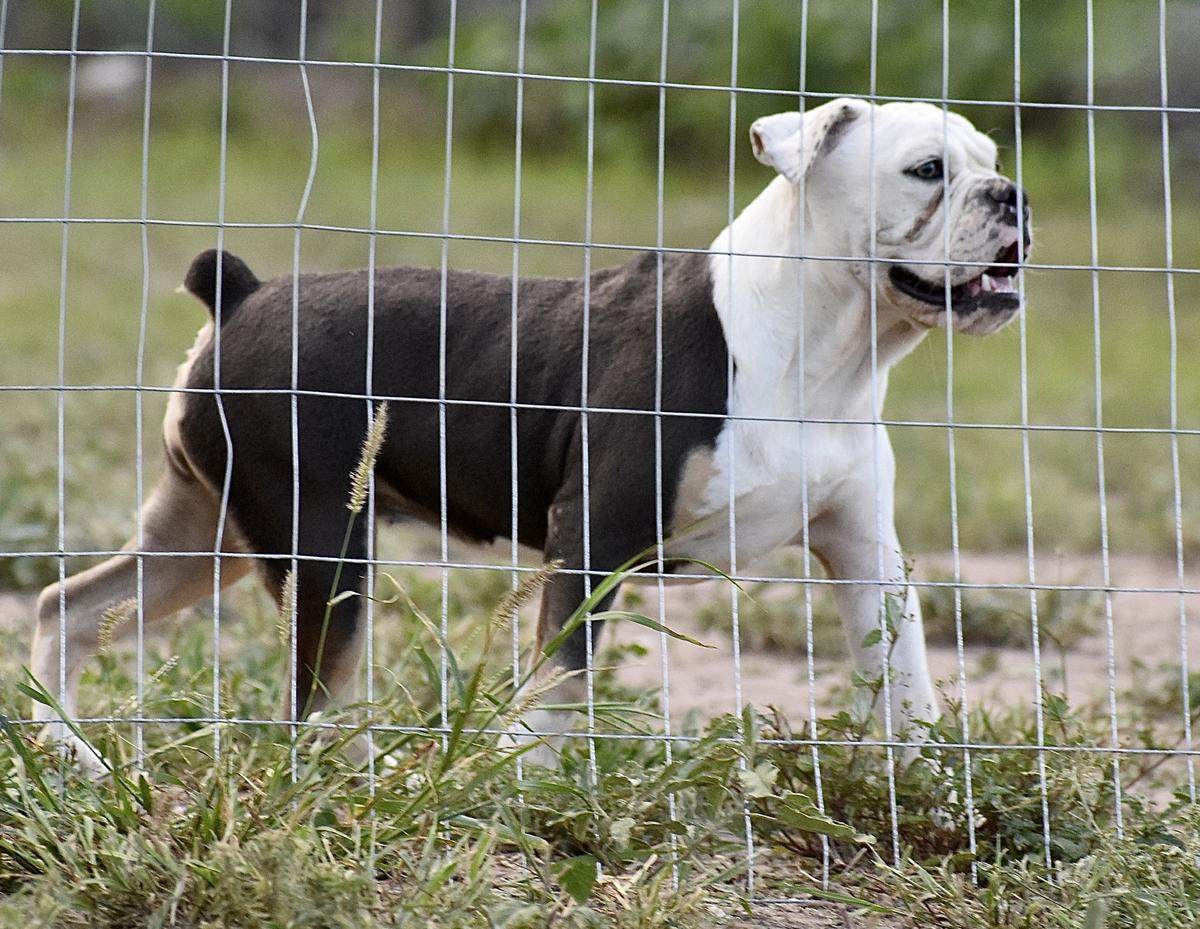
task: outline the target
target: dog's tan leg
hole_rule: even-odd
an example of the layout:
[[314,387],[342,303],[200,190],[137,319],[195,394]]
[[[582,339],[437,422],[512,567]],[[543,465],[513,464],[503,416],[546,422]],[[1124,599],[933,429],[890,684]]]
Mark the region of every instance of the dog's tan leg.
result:
[[[145,624],[156,622],[212,593],[218,504],[206,487],[170,466],[141,509],[142,561],[141,607]],[[31,659],[31,673],[60,701],[67,716],[76,716],[76,691],[83,663],[97,650],[101,626],[108,611],[138,597],[138,555],[121,553],[44,590],[38,598],[36,630]],[[225,587],[244,576],[253,566],[250,558],[221,559],[221,587]],[[57,718],[53,709],[39,703],[34,706],[34,718],[47,721]],[[136,626],[128,621],[116,624],[111,631],[115,638],[132,633]],[[136,535],[123,548],[138,551],[140,543]],[[65,608],[66,630],[60,633],[60,622]],[[99,759],[80,757],[84,765]],[[53,734],[63,736],[61,723]],[[161,556],[157,552],[182,553]]]

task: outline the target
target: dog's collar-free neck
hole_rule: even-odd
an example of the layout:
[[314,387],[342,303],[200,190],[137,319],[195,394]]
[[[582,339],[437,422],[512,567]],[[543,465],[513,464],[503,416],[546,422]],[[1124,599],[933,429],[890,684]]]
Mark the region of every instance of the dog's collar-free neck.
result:
[[[811,416],[854,417],[875,415],[882,405],[888,370],[916,347],[927,333],[881,298],[887,271],[877,270],[875,307],[871,306],[869,269],[864,280],[846,270],[845,258],[810,225],[802,236],[799,230],[802,214],[797,189],[782,177],[775,178],[710,245],[714,303],[737,371],[737,405],[753,404],[756,414],[796,415],[799,401],[798,381],[801,368],[805,373],[805,414]],[[797,259],[793,255],[834,254],[831,260]],[[872,313],[875,317],[874,360],[870,340]]]

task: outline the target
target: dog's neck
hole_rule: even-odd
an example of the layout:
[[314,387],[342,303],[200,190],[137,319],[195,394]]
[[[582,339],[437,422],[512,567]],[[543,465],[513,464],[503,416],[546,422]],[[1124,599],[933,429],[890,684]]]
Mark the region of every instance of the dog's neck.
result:
[[[872,418],[881,416],[889,369],[919,343],[928,332],[877,299],[873,314],[869,289],[860,282],[861,267],[853,272],[845,259],[863,252],[862,245],[832,241],[825,230],[813,228],[812,218],[805,217],[808,228],[801,233],[801,205],[797,188],[778,176],[714,241],[710,247],[714,302],[736,367],[734,401],[746,415],[803,415],[820,418]],[[829,255],[829,260],[797,260],[786,255]]]

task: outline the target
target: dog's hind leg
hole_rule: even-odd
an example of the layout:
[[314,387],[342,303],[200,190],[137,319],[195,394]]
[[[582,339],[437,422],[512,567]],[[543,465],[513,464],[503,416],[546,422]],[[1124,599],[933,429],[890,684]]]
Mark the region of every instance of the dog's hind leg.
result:
[[247,527],[248,540],[256,551],[272,554],[262,562],[265,583],[281,609],[283,621],[290,624],[294,608],[294,661],[283,695],[283,718],[294,722],[329,707],[349,705],[360,698],[362,689],[359,668],[364,637],[361,594],[366,570],[367,538],[364,516],[348,512],[339,489],[326,491],[306,484],[301,489],[300,523],[292,584],[287,581],[294,564],[290,556],[290,503],[277,491],[263,487],[254,501],[243,501],[238,510],[240,523]]
[[[283,698],[285,718],[298,721],[332,706],[345,706],[359,699],[362,692],[359,670],[364,634],[361,621],[362,606],[360,596],[365,568],[361,561],[365,554],[363,550],[352,550],[346,554],[354,562],[340,565],[332,561],[298,559],[295,582],[295,621],[294,663]],[[287,570],[287,562],[276,562],[271,571]],[[287,610],[289,605],[281,602],[281,608]]]
[[[68,718],[77,715],[76,693],[83,664],[97,650],[106,615],[112,615],[109,631],[114,639],[131,634],[137,625],[121,618],[122,606],[127,603],[132,616],[136,614],[141,562],[140,606],[145,624],[156,622],[214,592],[214,557],[219,515],[218,503],[209,489],[170,463],[140,510],[141,538],[136,534],[123,547],[125,551],[43,590],[37,602],[37,622],[31,658],[31,673],[59,701]],[[247,574],[253,562],[246,558],[221,558],[220,585],[226,587]],[[33,718],[49,722],[58,716],[52,708],[37,702]],[[85,746],[76,745],[82,765],[94,767],[101,763]],[[50,733],[62,737],[66,728],[59,722]],[[235,550],[231,542],[222,547],[227,552]],[[59,624],[65,615],[65,628]]]
[[[288,626],[289,673],[284,683],[280,718],[286,722],[317,721],[317,713],[358,702],[362,694],[361,659],[365,637],[361,596],[366,568],[366,531],[362,515],[352,516],[343,504],[340,489],[325,493],[307,485],[301,490],[300,527],[295,561],[286,555],[292,547],[290,527],[291,505],[276,488],[265,487],[239,510],[239,521],[247,527],[248,541],[256,551],[272,554],[261,562],[264,581],[279,607],[281,622]],[[366,737],[356,737],[343,747],[344,754],[353,764],[365,760],[368,744]],[[337,739],[336,733],[321,741]],[[288,497],[292,488],[283,486]]]

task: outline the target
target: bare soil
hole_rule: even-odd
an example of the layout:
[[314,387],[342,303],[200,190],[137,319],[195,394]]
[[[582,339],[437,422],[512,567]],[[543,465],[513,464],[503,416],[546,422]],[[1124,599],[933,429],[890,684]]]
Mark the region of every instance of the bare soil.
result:
[[[1110,685],[1107,614],[1112,616],[1111,681],[1117,693],[1145,684],[1147,671],[1192,663],[1200,649],[1200,595],[1180,595],[1177,589],[1200,587],[1200,573],[1188,573],[1181,586],[1174,562],[1145,556],[1112,556],[1109,587],[1151,589],[1122,590],[1105,597],[1102,564],[1099,556],[1074,555],[1040,559],[1035,566],[1036,583],[1097,588],[1090,633],[1063,651],[1047,642],[1039,655],[1041,684],[1078,705],[1107,698]],[[739,689],[742,704],[774,705],[789,711],[790,716],[807,716],[809,703],[806,659],[797,655],[742,651],[738,675],[730,637],[699,629],[694,621],[695,605],[721,595],[714,582],[666,589],[666,623],[670,628],[698,638],[714,648],[704,649],[673,639],[667,640],[670,705],[673,715],[695,709],[707,717],[736,709]],[[968,640],[962,654],[953,646],[930,646],[930,668],[944,696],[957,699],[963,686],[969,706],[995,706],[1034,701],[1038,679],[1032,647],[974,647]],[[1024,553],[963,554],[960,577],[972,584],[1029,584],[1028,560]],[[621,669],[621,680],[634,685],[655,686],[663,681],[660,634],[626,623],[619,633],[622,641],[639,641],[648,651],[642,660],[630,660]],[[832,692],[849,679],[849,660],[815,655],[816,688],[813,694],[818,714],[829,711]],[[934,555],[918,558],[914,579],[947,577],[951,566],[950,556]],[[1181,629],[1186,635],[1186,653],[1181,643]],[[1181,608],[1186,618],[1181,627]]]
[[[1118,693],[1147,684],[1147,672],[1193,664],[1200,652],[1200,595],[1178,593],[1179,588],[1200,589],[1200,571],[1187,571],[1181,586],[1174,561],[1142,555],[1112,555],[1109,587],[1124,588],[1105,596],[1102,563],[1098,554],[1040,557],[1035,565],[1036,583],[1095,588],[1089,623],[1092,631],[1064,650],[1045,642],[1040,654],[1040,680],[1044,686],[1078,704],[1107,699],[1110,683]],[[697,607],[729,597],[726,581],[667,586],[665,621],[670,628],[703,641],[708,649],[667,637],[667,685],[672,715],[696,710],[705,718],[735,710],[740,703],[779,707],[794,717],[808,715],[807,661],[802,655],[743,649],[738,663],[729,634],[701,628],[695,617]],[[1009,705],[1034,699],[1039,678],[1032,647],[975,646],[968,640],[961,655],[954,646],[930,645],[930,668],[944,696],[956,699],[964,689],[969,706]],[[619,624],[618,641],[643,645],[647,653],[642,658],[624,657],[619,673],[620,681],[634,687],[658,687],[664,683],[661,635],[628,622]],[[1025,553],[962,554],[960,577],[973,585],[1030,583]],[[849,681],[849,661],[843,656],[824,656],[817,652],[814,662],[816,688],[813,692],[817,713],[829,712],[834,691]],[[32,634],[33,592],[0,592],[0,634],[27,638]],[[951,557],[936,554],[917,557],[914,579],[944,579],[950,575]],[[656,616],[654,589],[642,587],[647,615]],[[1111,649],[1106,627],[1111,612]]]

